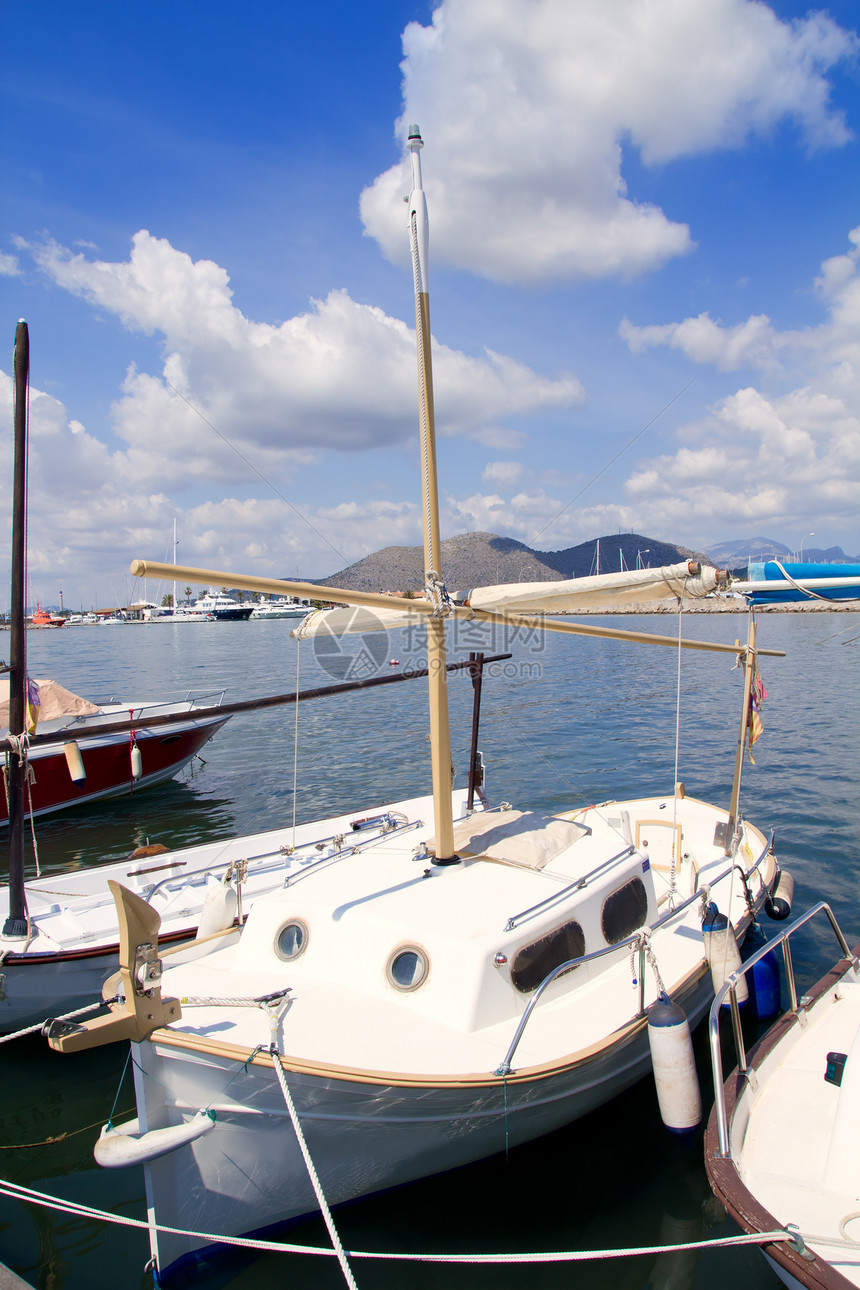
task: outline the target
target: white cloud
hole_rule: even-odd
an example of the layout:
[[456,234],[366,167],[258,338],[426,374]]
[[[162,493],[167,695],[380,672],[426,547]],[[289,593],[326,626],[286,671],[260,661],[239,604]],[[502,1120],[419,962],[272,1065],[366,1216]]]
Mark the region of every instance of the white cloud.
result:
[[[178,563],[279,576],[325,576],[381,546],[420,543],[420,505],[411,501],[373,501],[322,506],[303,501],[299,513],[277,498],[222,498],[180,507],[165,489],[146,489],[133,480],[136,461],[128,452],[110,451],[67,414],[62,404],[50,395],[31,386],[29,410],[28,492],[28,565],[29,595],[56,604],[58,588],[63,587],[66,605],[103,605],[138,595],[127,568],[134,557],[169,562],[173,521],[179,520]],[[0,370],[0,458],[11,461],[13,381]],[[9,491],[0,494],[0,525],[7,529],[12,515]]]
[[[135,234],[128,262],[92,261],[51,241],[27,247],[42,270],[59,286],[118,316],[128,329],[164,335],[164,370],[157,375],[130,368],[113,416],[114,432],[129,444],[128,473],[146,487],[156,484],[182,444],[182,473],[186,479],[228,480],[235,477],[236,458],[193,409],[197,408],[222,435],[243,450],[252,450],[258,468],[271,470],[327,448],[349,451],[393,444],[413,436],[416,412],[414,330],[378,308],[353,301],[345,290],[335,290],[280,326],[248,320],[234,305],[226,271],[210,261],[196,261],[145,231]],[[471,435],[497,431],[497,420],[543,408],[575,405],[585,401],[581,385],[569,372],[547,378],[511,358],[488,350],[483,358],[473,358],[436,342],[434,352],[438,431]]]
[[[751,134],[765,134],[786,118],[794,121],[810,147],[839,146],[849,135],[841,115],[830,108],[827,71],[858,48],[856,39],[821,12],[784,24],[759,0],[698,0],[694,5],[660,0],[442,0],[429,27],[409,23],[403,35],[403,111],[395,131],[404,144],[409,124],[417,121],[432,148],[432,218],[434,256],[502,283],[637,275],[691,249],[690,229],[628,193],[621,171],[623,143],[631,141],[649,165],[716,149],[741,146]],[[366,228],[392,260],[406,257],[402,197],[411,188],[407,162],[387,170],[362,194],[361,211]]]
[[0,276],[20,276],[20,269],[18,261],[16,257],[6,253],[0,252]]
[[[818,527],[855,528],[860,508],[860,230],[849,233],[850,252],[826,259],[815,285],[829,316],[818,326],[778,332],[764,315],[728,328],[704,316],[675,324],[639,328],[623,323],[622,334],[634,351],[661,344],[682,350],[690,359],[723,368],[760,367],[776,387],[772,392],[746,386],[720,401],[702,421],[683,428],[684,446],[639,468],[626,483],[627,495],[648,515],[657,533],[666,533],[670,514],[694,514],[697,526],[716,537],[754,521],[760,531],[780,526],[793,531],[809,517]],[[791,378],[806,377],[806,384],[786,391],[780,361],[791,355]]]
[[634,353],[640,353],[649,348],[663,345],[683,351],[693,361],[712,364],[723,370],[736,370],[743,367],[767,368],[778,365],[776,354],[776,338],[770,319],[765,315],[751,317],[745,322],[730,328],[724,327],[706,312],[695,318],[689,318],[680,323],[637,327],[625,318],[619,326],[619,333]]
[[723,370],[758,368],[766,371],[779,369],[783,356],[791,356],[793,371],[806,369],[807,373],[844,393],[860,394],[860,237],[860,225],[849,233],[850,252],[826,259],[814,286],[829,312],[826,320],[817,326],[778,332],[766,315],[753,316],[739,324],[728,327],[704,314],[675,323],[639,327],[624,318],[618,330],[634,353],[662,345],[679,350],[694,362],[711,364]]
[[560,548],[601,534],[631,530],[698,547],[739,530],[791,534],[804,527],[856,534],[860,503],[860,230],[849,233],[849,252],[826,259],[814,284],[828,316],[817,326],[779,332],[763,314],[729,327],[704,315],[673,324],[636,327],[625,320],[620,331],[635,352],[661,344],[681,351],[692,360],[724,370],[758,366],[774,389],[745,386],[718,401],[703,418],[680,428],[678,450],[642,462],[617,489],[618,500],[605,504],[568,506],[575,482],[562,492],[559,480],[550,484],[560,501],[539,491],[522,491],[507,499],[505,491],[521,482],[490,465],[483,476],[498,491],[447,500],[450,512],[458,524],[515,534],[528,544]]
[[521,477],[523,470],[522,463],[510,461],[497,461],[487,464],[482,473],[482,478],[489,483],[496,482],[500,484],[513,484]]

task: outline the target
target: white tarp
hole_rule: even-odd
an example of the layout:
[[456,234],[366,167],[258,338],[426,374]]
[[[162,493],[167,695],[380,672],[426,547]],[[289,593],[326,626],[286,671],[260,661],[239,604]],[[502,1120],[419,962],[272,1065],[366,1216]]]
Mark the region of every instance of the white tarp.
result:
[[[493,811],[478,813],[454,826],[454,851],[457,855],[490,859],[540,870],[555,857],[591,832],[589,827],[567,820],[536,812],[502,808]],[[435,838],[428,841],[427,849],[436,854]]]
[[[569,613],[592,608],[611,610],[618,607],[670,598],[702,598],[722,585],[718,571],[710,567],[701,568],[698,564],[684,562],[656,569],[635,570],[560,581],[505,584],[475,589],[467,593],[463,604],[474,609],[516,614]],[[391,610],[350,607],[317,611],[304,620],[291,634],[300,640],[319,635],[340,635],[395,629],[424,622],[427,615],[407,610],[408,601],[394,600]]]

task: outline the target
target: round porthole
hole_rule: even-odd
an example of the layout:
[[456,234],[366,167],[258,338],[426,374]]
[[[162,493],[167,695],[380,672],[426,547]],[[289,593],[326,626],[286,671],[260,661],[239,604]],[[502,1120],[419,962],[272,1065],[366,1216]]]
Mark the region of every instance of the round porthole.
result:
[[309,937],[308,929],[304,923],[298,920],[292,920],[284,925],[277,934],[275,942],[275,947],[278,957],[286,961],[294,961],[305,951]]
[[397,989],[403,991],[412,991],[421,986],[427,977],[429,966],[428,958],[421,949],[411,946],[406,946],[396,950],[387,963],[387,976],[390,983]]

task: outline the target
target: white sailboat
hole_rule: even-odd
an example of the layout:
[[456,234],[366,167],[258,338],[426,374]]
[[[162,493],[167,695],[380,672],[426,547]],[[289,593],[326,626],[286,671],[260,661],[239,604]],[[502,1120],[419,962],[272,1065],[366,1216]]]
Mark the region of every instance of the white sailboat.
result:
[[[102,1018],[54,1028],[52,1046],[68,1052],[120,1038],[133,1040],[137,1121],[105,1130],[95,1155],[105,1164],[144,1161],[153,1258],[161,1279],[208,1243],[206,1233],[238,1236],[487,1156],[566,1124],[625,1089],[650,1068],[649,1009],[665,995],[684,1007],[691,1024],[703,1017],[713,993],[702,933],[703,908],[715,904],[741,937],[777,879],[778,867],[768,839],[739,813],[739,791],[756,646],[686,645],[740,654],[744,662],[744,702],[731,801],[726,809],[693,799],[679,783],[646,798],[562,811],[556,815],[476,803],[451,786],[445,647],[446,619],[471,619],[677,646],[677,640],[522,615],[577,606],[572,587],[493,588],[451,599],[441,578],[427,278],[427,223],[416,126],[409,137],[413,176],[409,223],[415,277],[424,496],[426,599],[408,607],[427,629],[433,796],[316,825],[334,845],[289,870],[279,889],[255,901],[244,923],[159,958],[157,911],[118,886],[122,971],[105,986],[106,997],[122,996]],[[587,596],[613,595],[622,579],[628,600],[662,585],[668,595],[705,594],[718,578],[682,565],[673,570],[619,573],[588,581]],[[313,596],[310,585],[181,568],[179,578],[278,594]],[[329,588],[327,596],[377,617],[391,609],[390,598]],[[342,629],[343,610],[313,617],[313,631]],[[678,1118],[696,1122],[695,1098],[686,1096]],[[159,576],[164,567],[137,560],[133,572]]]

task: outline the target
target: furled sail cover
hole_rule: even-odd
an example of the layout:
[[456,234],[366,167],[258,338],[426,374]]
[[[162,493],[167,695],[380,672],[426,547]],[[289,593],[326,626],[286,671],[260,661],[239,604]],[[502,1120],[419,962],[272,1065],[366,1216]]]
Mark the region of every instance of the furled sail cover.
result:
[[[354,633],[362,634],[377,631],[385,631],[412,625],[423,625],[428,613],[409,613],[398,607],[405,602],[393,599],[393,604],[399,606],[390,610],[362,607],[347,607],[313,611],[291,631],[291,635],[300,641],[312,637],[331,635],[338,636]],[[429,612],[429,602],[424,602]]]
[[727,576],[712,567],[703,568],[696,562],[684,562],[655,569],[634,570],[556,582],[518,583],[477,589],[467,594],[467,603],[473,608],[515,613],[570,612],[587,608],[606,608],[667,598],[700,598],[727,584]]
[[[635,570],[560,581],[505,584],[475,589],[455,597],[455,603],[471,609],[516,614],[574,612],[590,608],[611,610],[618,607],[668,598],[700,598],[728,584],[727,574],[710,567],[703,568],[696,562],[685,562],[656,569]],[[406,602],[394,600],[392,609],[347,608],[318,611],[304,620],[291,634],[300,640],[326,634],[364,633],[421,624],[429,610],[429,602]],[[418,603],[425,605],[424,612],[414,608]]]

